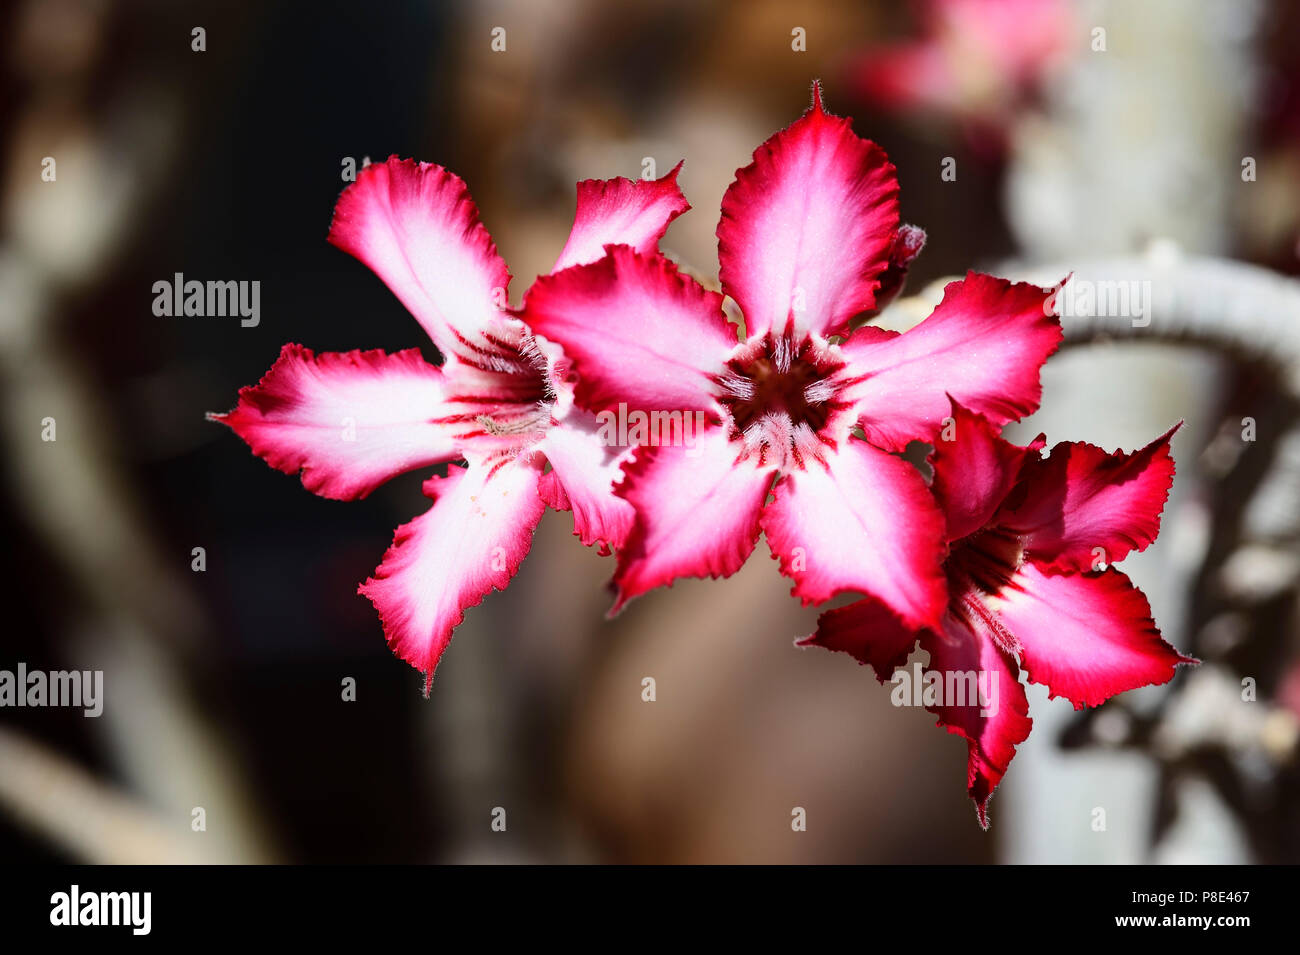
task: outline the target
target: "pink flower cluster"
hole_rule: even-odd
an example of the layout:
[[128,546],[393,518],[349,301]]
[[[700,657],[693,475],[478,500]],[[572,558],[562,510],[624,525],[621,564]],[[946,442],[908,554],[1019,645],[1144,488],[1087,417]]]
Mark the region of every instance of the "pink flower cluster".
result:
[[[403,471],[446,467],[423,484],[431,507],[397,530],[391,547],[361,591],[378,610],[390,648],[430,680],[464,612],[514,576],[546,506],[573,512],[576,536],[616,557],[616,606],[679,577],[724,577],[741,568],[763,532],[795,595],[811,605],[850,591],[863,599],[825,613],[804,643],[850,653],[885,681],[919,643],[929,654],[928,672],[998,674],[999,706],[933,701],[940,723],[969,743],[968,787],[985,826],[987,801],[1031,727],[1020,672],[1082,708],[1132,688],[1169,681],[1184,658],[1159,636],[1144,595],[1112,564],[1153,542],[1174,472],[1167,434],[1131,455],[1079,443],[1012,445],[1000,437],[1000,427],[1037,410],[1040,367],[1062,339],[1049,290],[973,272],[949,285],[932,315],[902,335],[867,323],[899,290],[925,236],[899,220],[896,172],[879,146],[855,136],[848,120],[826,113],[817,87],[811,107],[799,120],[761,145],[725,194],[718,229],[721,294],[680,272],[657,248],[670,222],[689,208],[672,173],[656,181],[579,182],[574,226],[551,274],[536,279],[517,310],[508,306],[510,276],[462,181],[442,167],[395,159],[365,168],[339,199],[328,239],[369,266],[416,317],[445,359],[434,367],[416,351],[324,353],[288,344],[258,385],[242,389],[234,411],[212,417],[230,426],[262,458],[326,498],[357,499]],[[702,422],[681,440],[629,440],[628,408],[671,436],[674,422]],[[932,482],[901,455],[912,441],[931,445]],[[723,311],[724,295],[743,313],[743,334]]]

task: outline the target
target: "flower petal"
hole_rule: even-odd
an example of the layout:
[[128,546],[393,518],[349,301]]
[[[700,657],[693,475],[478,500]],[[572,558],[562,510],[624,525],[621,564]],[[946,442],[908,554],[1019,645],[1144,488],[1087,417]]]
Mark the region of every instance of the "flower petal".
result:
[[324,497],[344,500],[362,498],[394,475],[461,456],[460,447],[479,431],[472,410],[448,394],[448,381],[439,368],[429,365],[414,348],[389,355],[379,350],[316,354],[301,345],[287,344],[259,384],[241,389],[237,406],[227,414],[209,414],[210,419],[229,425],[266,463],[288,474],[299,473],[305,488]]
[[610,410],[622,401],[639,410],[719,410],[712,392],[712,377],[722,372],[725,360],[738,343],[734,328],[723,318],[721,296],[702,288],[660,255],[644,256],[625,246],[612,246],[602,260],[539,278],[527,293],[521,317],[536,333],[563,346],[577,373],[576,401],[590,410]]
[[422,325],[441,352],[476,366],[508,370],[518,359],[501,324],[511,277],[479,215],[463,180],[438,165],[394,158],[364,167],[337,200],[328,241],[359,259],[378,275]]
[[904,625],[895,614],[879,601],[865,599],[820,614],[815,634],[797,641],[799,646],[818,646],[852,655],[860,664],[872,666],[879,682],[887,683],[896,669],[904,664],[915,648],[918,632]]
[[1038,370],[1062,338],[1059,320],[1051,314],[1055,291],[972,272],[964,280],[948,284],[941,302],[927,319],[901,335],[870,326],[859,329],[840,346],[849,359],[848,373],[858,380],[847,388],[844,397],[857,402],[857,413],[868,441],[891,450],[902,450],[910,440],[932,440],[950,413],[950,397],[999,426],[1036,410],[1041,394]]
[[615,244],[628,245],[644,255],[653,254],[671,222],[691,207],[676,183],[682,165],[680,161],[667,175],[655,180],[632,180],[620,177],[608,180],[587,180],[577,183],[577,201],[574,224],[565,247],[551,271],[556,272],[571,266],[595,262],[605,255],[605,246]]
[[1031,680],[1048,686],[1052,698],[1058,695],[1071,699],[1077,709],[1098,705],[1116,694],[1142,686],[1163,684],[1173,678],[1176,664],[1193,662],[1163,640],[1153,620],[1146,597],[1120,572],[1113,568],[1097,574],[1048,574],[1032,564],[1024,564],[995,598],[988,599],[1004,627],[1018,640],[1022,662]]
[[1036,444],[1025,449],[1004,440],[986,419],[967,410],[954,402],[952,406],[952,422],[939,431],[930,460],[934,468],[933,493],[946,519],[948,540],[958,540],[987,526],[1019,478],[1022,465],[1028,455],[1037,461]]
[[397,529],[393,542],[374,574],[357,591],[371,600],[380,616],[388,643],[394,653],[426,674],[426,693],[440,658],[466,609],[477,604],[494,588],[504,590],[529,549],[533,532],[545,508],[537,490],[540,468],[534,455],[502,463],[474,462],[467,468],[451,465],[446,476],[430,478],[423,487],[434,503],[427,512]]
[[742,445],[729,440],[725,429],[719,427],[704,429],[692,447],[639,448],[636,459],[624,467],[625,477],[619,493],[632,503],[638,517],[620,557],[614,581],[619,591],[614,613],[636,596],[685,576],[726,577],[738,570],[751,555],[759,533],[759,512],[766,500],[774,469],[757,467],[751,458],[737,460]]
[[748,337],[784,332],[792,320],[796,339],[809,330],[825,336],[841,333],[853,315],[874,308],[876,290],[889,263],[899,223],[896,171],[880,147],[853,134],[849,119],[828,115],[823,109],[819,85],[814,87],[814,103],[797,122],[770,138],[755,151],[752,164],[740,170],[724,197],[718,230],[721,283],[725,292],[735,299],[744,313]]
[[790,470],[775,487],[775,499],[763,510],[762,525],[774,553],[780,557],[781,571],[796,582],[792,592],[806,603],[821,602],[843,591],[858,591],[879,599],[912,627],[937,624],[947,599],[945,580],[939,568],[943,545],[943,519],[914,466],[852,437],[825,455],[824,462],[807,456],[803,470]]
[[[1033,723],[1028,716],[1028,703],[1016,663],[978,623],[949,614],[940,633],[928,631],[921,634],[921,644],[931,658],[925,674],[937,673],[942,679],[943,694],[939,705],[925,707],[939,717],[938,725],[968,740],[967,786],[982,826],[988,829],[988,802],[1015,754],[1015,747],[1028,737]],[[983,685],[984,701],[979,699],[980,681]],[[975,700],[971,700],[973,680]]]
[[1024,538],[1027,557],[1051,570],[1088,570],[1120,561],[1131,552],[1144,550],[1158,535],[1161,514],[1176,471],[1169,444],[1179,425],[1133,454],[1110,453],[1084,442],[1063,442],[1054,446],[1048,459],[1034,458],[1026,464],[1023,484],[996,520]]
[[621,480],[621,467],[628,450],[608,443],[602,437],[594,415],[579,409],[572,409],[564,421],[551,427],[536,448],[544,454],[554,469],[543,477],[542,494],[548,504],[558,510],[573,510],[576,534],[588,546],[599,542],[607,548],[617,549],[622,547],[632,526],[634,513],[631,503],[615,494],[615,483]]

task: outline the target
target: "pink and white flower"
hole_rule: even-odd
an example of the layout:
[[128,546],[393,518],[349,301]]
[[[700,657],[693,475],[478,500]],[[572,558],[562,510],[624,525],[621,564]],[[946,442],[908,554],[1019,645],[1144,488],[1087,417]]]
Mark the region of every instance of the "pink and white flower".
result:
[[521,316],[538,335],[561,345],[578,373],[575,400],[593,412],[625,405],[649,411],[703,411],[712,423],[690,448],[638,448],[616,492],[634,505],[637,519],[618,557],[616,609],[639,594],[683,576],[725,576],[737,571],[752,552],[761,529],[805,604],[851,589],[877,597],[913,626],[938,625],[948,596],[942,571],[943,520],[916,468],[897,455],[913,440],[931,441],[950,412],[948,393],[1001,424],[1035,410],[1040,397],[1039,368],[1061,339],[1047,290],[973,273],[949,285],[934,314],[905,334],[851,325],[898,291],[907,264],[920,248],[919,230],[900,226],[895,171],[880,147],[853,134],[849,120],[827,114],[818,87],[804,117],[760,146],[725,194],[718,231],[721,285],[745,314],[746,340],[724,318],[722,295],[706,290],[660,255],[615,245],[602,260],[540,279],[527,294]]
[[852,71],[857,87],[865,96],[886,107],[905,112],[929,111],[994,129],[1008,124],[1053,70],[1068,57],[1072,35],[1080,33],[1067,0],[924,0],[917,5],[921,29],[919,38],[867,52]]
[[[299,345],[288,344],[258,385],[242,389],[235,410],[211,417],[228,425],[274,468],[300,476],[306,489],[332,499],[359,499],[399,473],[446,463],[447,473],[427,479],[423,488],[434,504],[424,514],[397,529],[393,544],[372,577],[359,587],[379,611],[389,646],[426,675],[426,692],[455,626],[491,589],[505,587],[529,549],[534,529],[547,505],[574,512],[575,533],[586,544],[621,547],[632,523],[631,505],[611,491],[623,450],[598,440],[594,415],[574,407],[571,373],[561,352],[540,345],[508,310],[508,272],[462,180],[441,167],[394,158],[366,167],[338,199],[328,239],[370,267],[414,315],[445,359],[441,366],[429,365],[415,348],[390,355],[378,350],[317,354]],[[679,167],[658,181],[592,180],[578,183],[575,224],[554,268],[560,271],[601,257],[608,243],[621,243],[643,255],[652,254],[671,221],[689,207],[675,182]]]
[[817,632],[799,643],[845,652],[871,667],[882,684],[908,659],[918,642],[930,655],[926,672],[941,686],[953,684],[949,676],[978,673],[985,684],[999,688],[995,705],[947,699],[927,708],[938,715],[940,725],[968,740],[968,790],[986,829],[988,801],[1032,725],[1019,671],[1080,708],[1097,705],[1125,690],[1169,682],[1178,664],[1195,663],[1162,639],[1144,595],[1113,564],[1154,541],[1175,469],[1169,446],[1174,429],[1132,454],[1110,453],[1084,442],[1059,443],[1042,458],[1043,437],[1023,448],[1005,441],[987,419],[955,405],[949,431],[935,444],[933,492],[945,517],[947,605],[939,623],[919,628],[903,622],[878,600],[865,599],[820,615]]

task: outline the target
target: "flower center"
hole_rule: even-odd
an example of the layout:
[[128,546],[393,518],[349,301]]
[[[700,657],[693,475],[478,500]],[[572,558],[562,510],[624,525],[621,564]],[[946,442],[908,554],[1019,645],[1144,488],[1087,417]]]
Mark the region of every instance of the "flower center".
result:
[[975,631],[985,633],[1006,651],[1014,655],[1020,652],[1019,640],[1002,624],[996,610],[999,596],[1024,561],[1024,544],[1018,536],[1000,527],[995,526],[975,533],[954,543],[945,565],[951,593],[954,597],[953,612],[964,618]]
[[716,379],[722,404],[729,410],[734,438],[743,441],[749,450],[759,452],[765,462],[768,455],[776,455],[778,464],[792,452],[797,460],[803,453],[819,454],[818,445],[830,441],[829,427],[841,406],[835,399],[841,387],[834,376],[845,365],[832,346],[807,336],[799,343],[770,334],[743,344],[727,363],[725,372]]
[[499,348],[491,363],[475,364],[461,361],[469,366],[460,370],[461,382],[473,382],[467,389],[473,396],[451,399],[463,403],[466,418],[472,418],[482,437],[490,438],[503,448],[524,448],[541,439],[547,430],[555,406],[564,387],[568,370],[538,348],[534,339],[516,325],[503,325],[492,340]]
[[1024,562],[1024,544],[1018,536],[1000,527],[991,527],[954,542],[946,564],[955,588],[959,588],[961,584],[969,583],[988,595],[997,595]]

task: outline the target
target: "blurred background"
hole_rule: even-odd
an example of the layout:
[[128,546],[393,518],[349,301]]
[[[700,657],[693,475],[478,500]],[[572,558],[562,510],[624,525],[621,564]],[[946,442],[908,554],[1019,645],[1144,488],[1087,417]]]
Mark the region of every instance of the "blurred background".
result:
[[[98,720],[73,709],[0,709],[0,858],[5,861],[582,862],[1300,862],[1300,627],[1300,290],[1300,5],[1286,0],[811,2],[668,0],[370,4],[26,0],[0,12],[5,77],[0,104],[0,364],[5,608],[0,669],[103,669],[107,702]],[[426,701],[419,674],[389,653],[370,603],[355,593],[403,522],[425,509],[416,472],[355,503],[324,501],[268,467],[204,412],[228,410],[291,340],[317,350],[433,348],[378,278],[324,240],[346,165],[396,154],[444,164],[466,180],[513,275],[515,301],[564,245],[578,179],[663,173],[685,157],[680,184],[695,208],[672,225],[663,248],[707,282],[717,279],[715,224],[723,191],[757,145],[806,109],[812,79],[824,81],[827,107],[883,146],[898,168],[903,216],[930,238],[886,324],[922,318],[942,279],[975,268],[1048,282],[1067,274],[1150,280],[1157,304],[1149,327],[1097,318],[1066,321],[1069,343],[1044,371],[1044,410],[1017,431],[1133,449],[1185,418],[1173,447],[1180,471],[1158,543],[1122,567],[1147,591],[1166,637],[1205,665],[1084,714],[1030,686],[1034,725],[991,806],[992,830],[981,832],[965,790],[965,745],[921,710],[891,707],[888,690],[845,657],[791,646],[817,616],[792,599],[765,546],[729,581],[683,581],[604,621],[612,563],[573,539],[571,515],[548,513],[514,584],[466,614]],[[261,282],[261,320],[155,317],[151,286],[174,275]],[[642,678],[656,679],[656,702],[642,701]],[[494,808],[507,810],[506,832],[491,830]]]

